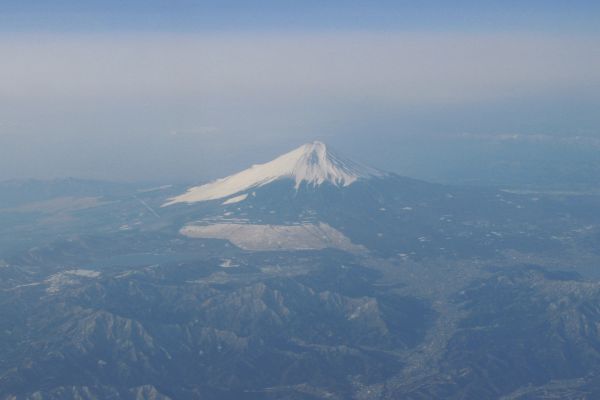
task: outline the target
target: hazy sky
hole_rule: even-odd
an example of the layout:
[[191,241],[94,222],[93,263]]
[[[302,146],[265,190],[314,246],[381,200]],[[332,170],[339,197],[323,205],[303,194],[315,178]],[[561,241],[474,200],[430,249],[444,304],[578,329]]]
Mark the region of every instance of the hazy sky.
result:
[[587,1],[420,2],[386,1],[193,1],[25,1],[0,1],[0,179],[71,176],[95,178],[194,181],[215,177],[268,158],[310,140],[321,139],[361,161],[401,172],[408,167],[407,156],[427,166],[428,149],[466,138],[524,140],[589,143],[600,137],[600,2]]

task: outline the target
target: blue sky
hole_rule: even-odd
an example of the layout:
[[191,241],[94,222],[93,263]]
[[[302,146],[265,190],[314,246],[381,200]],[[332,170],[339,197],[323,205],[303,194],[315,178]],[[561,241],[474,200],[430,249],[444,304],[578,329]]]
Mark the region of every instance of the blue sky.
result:
[[[411,1],[221,1],[217,2],[171,1],[0,1],[0,179],[72,176],[103,179],[196,181],[213,178],[276,155],[310,140],[321,139],[360,161],[415,176],[421,171],[448,170],[427,155],[433,145],[443,154],[447,142],[467,138],[527,138],[559,143],[593,143],[600,135],[600,2],[584,1]],[[447,159],[459,159],[454,149]]]
[[245,1],[241,0],[203,1],[180,0],[144,1],[58,1],[4,0],[0,5],[1,29],[5,31],[51,31],[68,32],[111,31],[154,31],[187,32],[222,30],[398,30],[425,31],[503,31],[512,30],[564,32],[598,31],[600,27],[598,21],[600,3],[596,1],[565,1],[541,0],[519,1],[510,0],[502,1],[366,1],[346,0],[342,1],[312,0],[295,1],[281,0]]

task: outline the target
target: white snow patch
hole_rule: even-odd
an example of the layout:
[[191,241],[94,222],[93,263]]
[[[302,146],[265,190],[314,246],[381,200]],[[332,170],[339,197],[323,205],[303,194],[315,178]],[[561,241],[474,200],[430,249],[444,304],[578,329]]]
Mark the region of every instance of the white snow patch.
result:
[[163,206],[167,206],[179,203],[192,203],[223,198],[282,179],[292,179],[295,183],[295,188],[298,189],[302,183],[315,186],[328,182],[336,186],[343,187],[350,185],[359,179],[386,175],[382,172],[372,168],[363,166],[348,160],[342,159],[327,149],[323,143],[317,141],[302,146],[267,163],[255,165],[239,173],[199,186],[190,188],[186,193],[169,199]]
[[243,201],[248,197],[248,194],[241,194],[243,195],[236,196],[228,199],[222,203],[222,205],[226,205],[233,204]]
[[128,271],[126,271],[119,274],[115,276],[116,279],[120,279],[128,277],[134,275],[136,272],[132,270]]
[[64,287],[78,284],[79,282],[78,278],[96,278],[100,276],[100,272],[96,271],[81,269],[75,269],[61,272],[53,275],[43,282],[49,285],[45,292],[52,294],[56,293]]
[[233,261],[230,259],[225,259],[221,262],[220,267],[225,268],[231,268],[238,267],[238,265],[237,264],[233,264]]
[[91,270],[81,269],[77,269],[75,270],[71,270],[63,272],[66,274],[73,275],[90,278],[96,278],[100,276],[101,274],[100,272]]
[[31,287],[38,286],[42,284],[42,282],[33,282],[35,283],[24,284],[18,285],[12,288],[15,289],[29,287]]

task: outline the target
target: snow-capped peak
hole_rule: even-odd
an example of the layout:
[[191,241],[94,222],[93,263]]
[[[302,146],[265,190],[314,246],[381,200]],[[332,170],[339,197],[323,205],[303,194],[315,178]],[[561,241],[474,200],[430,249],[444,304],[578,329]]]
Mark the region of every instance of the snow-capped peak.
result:
[[316,141],[304,145],[267,163],[255,165],[239,173],[199,186],[190,188],[186,193],[170,199],[164,206],[180,203],[193,203],[202,201],[220,199],[282,179],[289,179],[294,180],[296,190],[304,183],[308,185],[318,186],[326,182],[339,187],[348,186],[360,179],[385,175],[381,171],[363,166],[335,155],[322,142]]

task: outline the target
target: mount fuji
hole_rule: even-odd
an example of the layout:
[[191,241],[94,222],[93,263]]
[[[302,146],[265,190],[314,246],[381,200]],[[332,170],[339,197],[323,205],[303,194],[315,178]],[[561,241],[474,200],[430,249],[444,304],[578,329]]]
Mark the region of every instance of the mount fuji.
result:
[[185,225],[179,232],[187,237],[224,239],[243,249],[250,250],[318,250],[326,248],[335,248],[351,252],[366,251],[365,247],[355,243],[321,216],[319,211],[341,200],[337,197],[352,186],[359,186],[369,181],[389,177],[388,173],[362,165],[338,155],[321,142],[316,141],[301,146],[266,163],[254,165],[238,173],[203,185],[190,188],[183,194],[171,198],[162,206],[210,204],[216,207],[216,213]]
[[473,237],[486,237],[490,229],[479,221],[490,218],[490,206],[495,210],[491,224],[502,223],[503,216],[515,214],[515,207],[510,205],[510,194],[494,190],[465,188],[429,183],[404,177],[360,164],[335,153],[324,144],[317,141],[301,146],[266,163],[256,165],[230,176],[187,189],[184,193],[167,198],[162,204],[162,211],[177,215],[179,233],[189,238],[226,240],[243,250],[258,251],[283,251],[335,249],[353,253],[372,253],[389,256],[448,255],[467,248],[469,252],[487,251],[488,245],[479,241],[475,244]]
[[301,146],[267,163],[255,165],[241,172],[212,182],[207,184],[191,188],[185,193],[170,199],[164,206],[180,203],[193,203],[204,201],[229,198],[222,204],[231,204],[245,200],[248,195],[247,191],[260,187],[279,180],[293,180],[296,191],[303,185],[317,187],[323,184],[330,184],[337,187],[347,187],[357,181],[377,177],[383,177],[388,175],[382,171],[364,166],[339,156],[333,152],[322,142],[316,141]]

